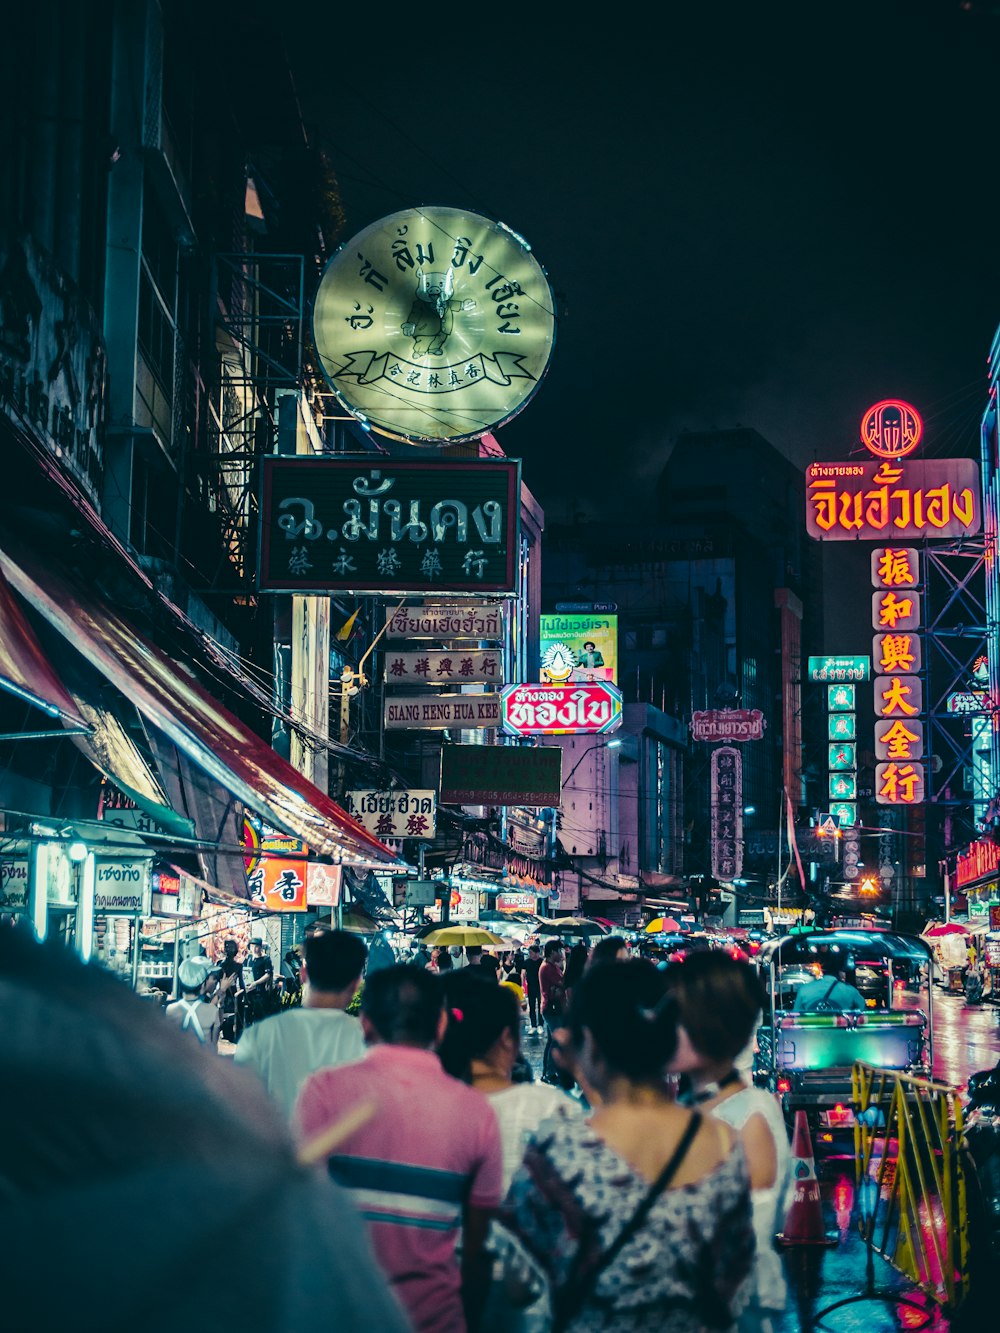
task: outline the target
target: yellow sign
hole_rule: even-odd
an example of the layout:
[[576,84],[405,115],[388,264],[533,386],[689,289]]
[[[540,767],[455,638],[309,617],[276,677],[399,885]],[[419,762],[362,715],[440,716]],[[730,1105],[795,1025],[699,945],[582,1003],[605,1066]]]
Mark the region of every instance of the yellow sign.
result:
[[468,211],[430,206],[401,212],[378,220],[348,242],[330,261],[321,279],[314,305],[314,340],[323,371],[342,404],[365,425],[395,438],[443,444],[476,438],[513,417],[532,397],[547,369],[554,341],[554,302],[547,278],[525,241],[505,225]]

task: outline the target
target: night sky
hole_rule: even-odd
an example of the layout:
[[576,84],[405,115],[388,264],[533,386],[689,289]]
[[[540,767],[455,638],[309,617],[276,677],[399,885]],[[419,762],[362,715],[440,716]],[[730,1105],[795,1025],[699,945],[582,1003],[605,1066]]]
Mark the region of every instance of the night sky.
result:
[[539,16],[538,7],[397,7],[346,20],[341,6],[290,5],[287,43],[307,120],[321,127],[334,152],[351,234],[390,212],[422,203],[467,207],[504,221],[528,239],[556,291],[560,317],[554,363],[534,400],[499,435],[507,454],[524,459],[524,476],[553,521],[576,511],[613,516],[628,501],[641,513],[675,436],[683,430],[752,425],[798,464],[857,452],[858,422],[865,407],[883,396],[910,399],[926,417],[926,455],[976,452],[988,348],[1000,315],[997,293],[997,62],[1000,45],[1000,6],[976,5],[970,14],[958,0],[737,6],[728,2],[665,6],[652,27],[646,7],[613,6],[599,23],[574,6]]

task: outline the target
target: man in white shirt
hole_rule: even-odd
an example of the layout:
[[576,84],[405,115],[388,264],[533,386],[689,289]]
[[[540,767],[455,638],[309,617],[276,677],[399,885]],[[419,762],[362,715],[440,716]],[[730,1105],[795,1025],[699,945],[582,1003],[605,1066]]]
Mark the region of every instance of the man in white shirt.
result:
[[366,1047],[359,1020],[345,1012],[358,990],[368,951],[360,938],[345,931],[328,931],[308,937],[304,945],[304,959],[300,975],[303,987],[303,1007],[290,1009],[257,1023],[244,1032],[236,1048],[235,1061],[254,1070],[283,1112],[290,1118],[300,1090],[308,1076],[319,1070],[351,1063],[364,1057]]

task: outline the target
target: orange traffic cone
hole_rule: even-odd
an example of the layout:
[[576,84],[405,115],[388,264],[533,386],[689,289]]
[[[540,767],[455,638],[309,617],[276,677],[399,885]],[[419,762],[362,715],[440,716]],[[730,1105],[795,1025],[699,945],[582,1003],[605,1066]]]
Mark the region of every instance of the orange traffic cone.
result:
[[797,1110],[792,1145],[794,1195],[786,1215],[783,1228],[775,1239],[781,1247],[805,1245],[836,1246],[839,1236],[827,1234],[823,1223],[820,1196],[806,1111]]

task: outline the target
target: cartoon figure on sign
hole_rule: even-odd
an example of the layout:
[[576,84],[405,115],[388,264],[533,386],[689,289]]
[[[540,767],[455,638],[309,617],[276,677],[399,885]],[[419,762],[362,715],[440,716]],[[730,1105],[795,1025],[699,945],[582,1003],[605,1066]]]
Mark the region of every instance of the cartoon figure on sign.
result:
[[400,327],[404,335],[413,339],[415,356],[442,355],[447,341],[454,330],[454,311],[468,312],[476,308],[475,300],[453,299],[453,274],[451,270],[444,273],[422,271],[417,274],[417,290],[406,321]]
[[541,673],[543,681],[547,683],[560,684],[567,683],[577,664],[575,654],[569,646],[560,642],[551,645],[544,653],[541,663]]

